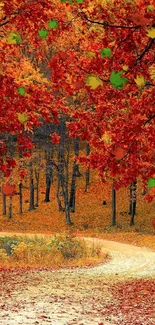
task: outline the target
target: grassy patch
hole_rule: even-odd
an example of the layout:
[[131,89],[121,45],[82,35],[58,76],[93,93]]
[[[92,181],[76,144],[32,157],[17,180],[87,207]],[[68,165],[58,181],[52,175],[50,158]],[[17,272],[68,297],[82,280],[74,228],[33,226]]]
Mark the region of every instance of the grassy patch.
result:
[[27,236],[18,236],[16,235],[9,237],[8,236],[0,237],[0,267],[30,266],[35,267],[40,267],[45,266],[54,268],[63,267],[91,265],[106,260],[108,256],[102,252],[101,247],[93,243],[88,245],[83,239],[76,239],[76,237],[69,235],[62,235],[58,234],[53,237],[49,237],[39,236],[35,235],[31,237]]

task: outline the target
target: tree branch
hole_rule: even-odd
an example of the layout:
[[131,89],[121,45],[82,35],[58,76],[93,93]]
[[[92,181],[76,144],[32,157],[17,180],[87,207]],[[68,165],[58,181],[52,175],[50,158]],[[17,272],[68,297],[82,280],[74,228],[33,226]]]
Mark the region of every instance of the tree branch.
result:
[[140,61],[143,57],[151,48],[154,43],[154,39],[151,39],[151,40],[148,45],[143,51],[139,57],[138,56],[137,61]]
[[88,22],[95,24],[101,25],[107,27],[115,28],[130,29],[137,29],[143,26],[138,25],[140,26],[126,26],[120,25],[122,26],[116,25],[112,25],[106,22],[92,21],[94,20],[89,19],[85,13],[83,12],[81,12],[81,13]]
[[125,76],[126,75],[130,72],[131,72],[133,68],[137,65],[139,61],[141,61],[145,54],[150,50],[154,43],[154,39],[151,39],[151,40],[148,45],[147,47],[146,45],[146,47],[140,55],[136,60],[136,61],[133,66],[133,67],[129,69],[129,70],[125,72]]
[[144,126],[148,123],[153,119],[155,118],[155,114],[152,116],[144,122]]
[[10,22],[9,20],[3,23],[0,23],[0,27],[2,27]]

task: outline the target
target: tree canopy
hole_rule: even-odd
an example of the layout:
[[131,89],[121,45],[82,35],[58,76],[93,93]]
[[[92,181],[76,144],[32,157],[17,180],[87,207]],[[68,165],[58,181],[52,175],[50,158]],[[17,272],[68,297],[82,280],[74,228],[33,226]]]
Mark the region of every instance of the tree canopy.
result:
[[[116,189],[131,183],[140,175],[145,183],[155,175],[155,40],[155,1],[143,0],[136,1],[130,0],[92,1],[84,0],[68,1],[64,0],[24,1],[12,1],[11,4],[4,0],[1,4],[0,16],[1,70],[1,97],[0,132],[5,133],[16,134],[19,148],[23,150],[23,154],[29,155],[29,151],[32,147],[30,136],[34,126],[39,126],[43,121],[58,123],[58,117],[63,113],[68,114],[69,118],[67,125],[71,137],[78,137],[88,142],[92,148],[90,156],[78,158],[97,170],[104,181],[113,180]],[[0,163],[0,169],[6,177],[16,162],[12,159],[5,160],[5,140],[0,142],[2,157]]]

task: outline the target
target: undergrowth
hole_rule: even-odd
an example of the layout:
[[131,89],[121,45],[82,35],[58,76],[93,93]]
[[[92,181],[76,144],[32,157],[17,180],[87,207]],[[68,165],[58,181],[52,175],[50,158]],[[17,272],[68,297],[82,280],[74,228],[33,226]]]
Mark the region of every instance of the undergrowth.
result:
[[16,235],[12,237],[0,237],[0,266],[3,267],[26,266],[39,267],[45,266],[55,268],[59,267],[72,266],[76,266],[89,265],[103,261],[108,257],[107,255],[102,253],[100,246],[94,244],[94,243],[88,246],[84,240],[80,239],[77,240],[74,236],[66,234],[62,235],[58,234],[53,237],[44,238],[36,235],[32,237],[22,236],[18,236]]

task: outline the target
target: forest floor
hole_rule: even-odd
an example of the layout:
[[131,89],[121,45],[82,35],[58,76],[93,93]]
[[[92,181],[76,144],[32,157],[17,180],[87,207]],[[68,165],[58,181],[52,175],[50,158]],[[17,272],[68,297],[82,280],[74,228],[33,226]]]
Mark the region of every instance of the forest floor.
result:
[[[111,227],[111,184],[104,184],[94,177],[88,189],[88,192],[84,192],[84,178],[82,175],[78,181],[76,204],[76,209],[75,213],[71,213],[71,220],[75,223],[72,227],[66,225],[65,216],[65,212],[59,212],[58,209],[56,197],[56,188],[52,184],[50,199],[48,203],[44,202],[45,192],[45,187],[40,187],[39,200],[39,207],[35,208],[36,209],[28,212],[29,202],[29,191],[24,188],[23,195],[23,215],[19,214],[19,198],[16,194],[12,199],[13,207],[13,214],[11,220],[7,216],[0,215],[0,232],[23,233],[47,234],[64,233],[68,232],[77,235],[81,234],[83,236],[97,236],[100,238],[131,244],[139,246],[144,246],[155,250],[155,232],[152,226],[152,222],[154,215],[155,202],[147,203],[142,195],[142,188],[140,183],[138,187],[137,200],[137,206],[134,226],[130,227],[130,215],[128,214],[129,204],[129,190],[125,188],[120,189],[117,193],[117,207],[116,212],[117,216],[116,220],[118,225]],[[2,211],[2,199],[0,195],[0,211]],[[107,205],[103,205],[103,200],[106,200]],[[8,211],[8,197],[7,199],[7,213]]]
[[49,269],[21,269],[1,270],[0,275],[0,290],[1,294],[0,307],[0,325],[23,325],[34,324],[69,325],[136,325],[155,325],[155,319],[154,307],[155,303],[155,252],[151,249],[94,238],[84,238],[88,243],[92,242],[99,243],[102,247],[103,251],[108,253],[111,257],[109,262],[92,267],[88,267],[63,269],[53,271]]

